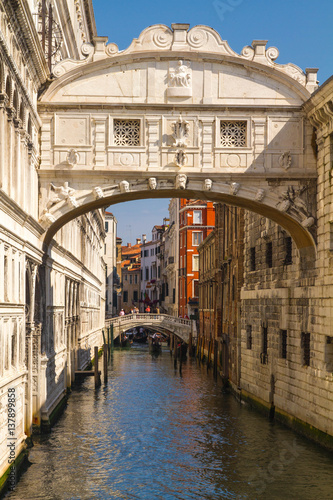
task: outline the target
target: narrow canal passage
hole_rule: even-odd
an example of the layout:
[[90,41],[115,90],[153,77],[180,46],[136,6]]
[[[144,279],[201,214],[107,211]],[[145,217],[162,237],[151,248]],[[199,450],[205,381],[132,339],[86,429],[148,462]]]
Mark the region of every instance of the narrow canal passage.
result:
[[152,357],[147,347],[137,346],[129,350],[115,351],[109,369],[108,384],[95,391],[93,378],[87,379],[71,393],[67,409],[50,434],[41,438],[30,451],[30,466],[16,487],[6,498],[12,500],[80,500],[115,499],[165,500],[210,499],[329,500],[333,498],[333,459],[331,454],[276,423],[272,423],[235,400],[231,395],[222,393],[221,388],[206,372],[206,367],[198,367],[196,360],[186,360],[180,377],[167,350],[157,357]]

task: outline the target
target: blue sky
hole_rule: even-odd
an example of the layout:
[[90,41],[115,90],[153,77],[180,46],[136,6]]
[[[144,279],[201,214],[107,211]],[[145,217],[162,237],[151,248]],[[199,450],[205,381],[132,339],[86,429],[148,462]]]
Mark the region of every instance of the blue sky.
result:
[[[333,44],[333,0],[314,1],[310,0],[216,0],[205,1],[193,0],[173,0],[163,1],[153,0],[117,2],[106,0],[93,0],[98,36],[109,36],[109,42],[117,43],[121,51],[129,46],[133,38],[137,38],[143,29],[150,25],[161,23],[169,26],[173,23],[189,23],[192,27],[199,24],[211,26],[227,41],[233,50],[240,52],[245,45],[250,45],[253,39],[263,39],[268,40],[267,46],[276,46],[279,50],[280,54],[276,62],[281,64],[291,62],[302,68],[313,67],[319,68],[318,77],[320,84],[333,74],[332,54]],[[112,206],[110,210],[115,214],[118,220],[118,235],[123,238],[124,243],[133,242],[145,232],[149,238],[153,224],[161,224],[164,217],[168,215],[168,200],[145,200]]]

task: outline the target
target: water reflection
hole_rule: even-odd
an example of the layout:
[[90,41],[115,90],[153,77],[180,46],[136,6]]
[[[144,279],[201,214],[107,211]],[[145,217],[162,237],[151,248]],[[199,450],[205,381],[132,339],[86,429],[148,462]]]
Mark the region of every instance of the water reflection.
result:
[[115,351],[109,370],[108,384],[95,391],[90,378],[72,392],[66,411],[50,435],[41,437],[29,454],[31,465],[14,491],[5,498],[12,500],[50,500],[135,499],[139,500],[236,499],[279,499],[328,500],[333,498],[332,456],[327,452],[236,402],[232,395],[222,394],[221,389],[195,361],[189,360],[184,364],[181,378],[167,350],[157,357],[151,357],[146,347],[135,347],[128,351]]

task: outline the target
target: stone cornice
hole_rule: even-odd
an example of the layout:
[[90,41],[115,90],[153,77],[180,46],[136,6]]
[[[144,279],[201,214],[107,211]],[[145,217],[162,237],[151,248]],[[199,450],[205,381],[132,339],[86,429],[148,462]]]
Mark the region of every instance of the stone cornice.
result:
[[25,227],[39,239],[45,231],[43,228],[32,216],[27,214],[15,201],[8,197],[8,195],[0,188],[0,210],[7,214],[23,227]]
[[304,105],[304,109],[311,123],[317,130],[317,139],[328,136],[333,133],[333,77],[327,80]]
[[87,25],[88,27],[90,40],[97,36],[97,32],[94,13],[92,2],[92,0],[83,0],[84,7],[85,11]]
[[7,45],[0,31],[0,52],[2,48],[4,60],[6,59],[8,66],[11,70],[14,78],[15,78],[25,99],[30,108],[31,114],[34,119],[35,123],[39,126],[41,126],[41,122],[38,115],[33,103],[30,95],[26,87],[16,63],[10,53]]
[[33,62],[41,84],[46,82],[49,76],[49,72],[44,54],[37,33],[27,0],[8,0],[12,8],[21,29],[29,50],[29,54]]

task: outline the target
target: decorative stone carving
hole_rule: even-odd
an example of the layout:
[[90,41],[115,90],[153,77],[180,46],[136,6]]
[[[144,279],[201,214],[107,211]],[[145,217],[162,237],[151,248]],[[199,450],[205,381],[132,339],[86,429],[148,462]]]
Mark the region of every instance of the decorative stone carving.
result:
[[47,204],[47,208],[51,207],[55,204],[59,202],[64,200],[68,202],[71,207],[73,207],[77,206],[77,203],[74,197],[75,190],[74,189],[69,187],[69,183],[67,181],[61,186],[55,186],[54,184],[50,183],[51,190],[55,193],[54,194],[53,198],[49,199],[49,200]]
[[77,165],[80,158],[80,156],[77,150],[73,149],[73,148],[68,151],[66,159],[67,163],[71,166]]
[[190,68],[190,63],[185,63],[181,59],[178,63],[177,68],[169,71],[169,79],[167,92],[168,96],[173,97],[190,97],[192,94],[192,86]]
[[188,160],[187,156],[183,149],[179,149],[176,153],[174,160],[174,162],[178,167],[182,167],[186,165]]
[[246,135],[247,121],[221,121],[220,138],[221,136],[221,146],[225,148],[246,147]]
[[100,199],[104,197],[104,195],[103,191],[101,187],[96,187],[93,189],[93,193],[95,200]]
[[185,64],[181,59],[178,63],[178,67],[173,71],[170,71],[169,76],[169,87],[190,87],[191,83],[191,76],[189,70],[190,63]]
[[184,189],[186,188],[187,180],[187,176],[184,174],[178,174],[176,177],[175,184],[175,188],[178,189]]
[[48,210],[48,208],[45,208],[42,213],[39,219],[39,222],[43,225],[48,227],[49,226],[53,223],[54,223],[56,219],[55,218]]
[[279,158],[279,166],[285,170],[287,170],[291,167],[292,161],[292,157],[289,150],[288,152],[284,152]]
[[181,115],[180,115],[178,120],[177,121],[172,123],[172,126],[174,142],[173,146],[175,147],[182,148],[186,148],[187,146],[187,139],[189,136],[189,122],[185,120],[182,119]]
[[154,34],[152,39],[154,44],[157,47],[163,49],[169,48],[171,44],[173,38],[168,28],[166,29],[161,28],[157,30],[156,30]]
[[209,38],[208,31],[204,29],[200,29],[199,27],[193,27],[188,34],[187,41],[188,39],[188,44],[192,47],[197,49],[208,43]]
[[129,182],[125,180],[124,180],[120,182],[119,185],[120,192],[123,193],[129,192],[130,189]]
[[151,190],[155,190],[157,187],[157,179],[153,177],[152,177],[148,179],[148,183],[150,191]]
[[111,57],[119,52],[119,48],[118,48],[117,44],[113,43],[111,43],[107,45],[105,51],[107,55]]
[[303,227],[308,228],[312,227],[315,223],[315,221],[314,217],[310,217],[306,218],[306,219],[301,222],[303,223],[301,223]]
[[140,146],[140,120],[116,119],[115,118],[114,122],[114,144],[118,146]]
[[213,181],[210,179],[205,179],[203,185],[203,190],[208,191],[210,191],[212,189]]
[[313,216],[312,216],[306,203],[301,197],[308,187],[304,186],[296,188],[293,186],[289,186],[286,191],[283,192],[280,197],[280,201],[276,204],[277,208],[283,212],[289,213],[294,216],[298,216],[301,220],[301,224],[306,228],[310,228],[315,224],[315,220]]
[[265,190],[263,189],[258,189],[255,196],[255,200],[259,201],[260,202],[264,199],[265,195]]
[[236,195],[238,192],[240,188],[240,184],[235,182],[232,182],[230,185],[230,191],[232,195]]

